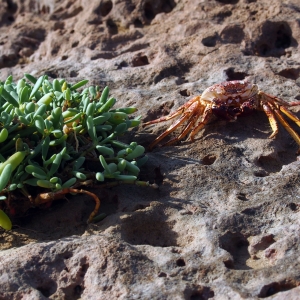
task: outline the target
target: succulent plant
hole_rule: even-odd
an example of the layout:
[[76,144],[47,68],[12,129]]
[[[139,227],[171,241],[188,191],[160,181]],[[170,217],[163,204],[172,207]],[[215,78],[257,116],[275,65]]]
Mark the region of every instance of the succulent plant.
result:
[[[91,193],[81,190],[76,190],[76,187],[97,181],[98,182],[112,181],[136,182],[141,167],[147,160],[144,147],[134,142],[126,144],[118,140],[118,137],[126,133],[128,129],[139,125],[140,117],[131,118],[128,116],[138,110],[133,107],[120,108],[112,109],[116,102],[114,97],[109,98],[109,88],[105,87],[102,92],[98,86],[91,86],[81,91],[77,91],[89,81],[83,80],[73,85],[68,83],[63,79],[55,79],[51,82],[46,74],[38,78],[26,73],[16,84],[10,75],[5,82],[0,82],[0,198],[3,202],[0,207],[8,209],[10,205],[9,198],[20,194],[35,206],[50,199],[56,199],[69,192],[82,192]],[[11,222],[4,212],[0,209],[0,225],[5,229],[11,229]],[[87,160],[99,161],[99,170],[91,171],[86,165]],[[96,208],[89,220],[98,212]],[[148,185],[141,181],[139,185]]]

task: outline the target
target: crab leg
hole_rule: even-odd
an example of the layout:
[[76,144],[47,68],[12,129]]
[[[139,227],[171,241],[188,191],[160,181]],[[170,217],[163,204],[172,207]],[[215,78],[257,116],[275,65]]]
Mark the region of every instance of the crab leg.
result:
[[300,105],[300,101],[292,101],[294,102],[289,102],[289,106],[299,106]]
[[188,124],[184,127],[183,131],[181,132],[179,136],[172,139],[164,144],[162,145],[165,146],[169,146],[183,139],[191,130],[191,129],[195,124],[198,119],[203,113],[204,108],[200,109],[196,107],[192,114],[191,118],[188,120]]
[[[297,102],[293,102],[291,103],[287,102],[280,98],[263,92],[259,92],[259,95],[262,96],[263,99],[267,101],[271,101],[276,103],[276,102],[284,106],[288,106],[286,107],[300,105],[300,101],[299,103]],[[296,104],[297,103],[299,104]]]
[[300,127],[300,119],[290,111],[283,106],[280,106],[279,108],[281,112],[282,112],[287,116],[293,121]]
[[210,106],[207,106],[204,112],[202,121],[193,129],[189,137],[193,143],[194,140],[194,136],[210,121],[212,116],[212,111]]
[[278,124],[276,120],[275,116],[271,108],[268,104],[266,104],[266,103],[262,105],[263,109],[263,110],[267,116],[269,120],[269,122],[273,132],[269,137],[270,138],[271,138],[275,137],[278,133]]
[[[300,138],[299,136],[290,126],[284,119],[280,113],[280,111],[279,110],[275,108],[274,111],[274,112],[276,116],[280,122],[284,127],[287,130],[297,143],[300,147]],[[300,148],[298,151],[299,154],[300,150]]]
[[199,102],[194,102],[188,109],[188,111],[186,112],[175,122],[164,132],[160,135],[150,144],[149,148],[150,150],[165,137],[175,130],[178,127],[185,121],[189,118],[192,113],[198,108]]
[[274,102],[274,104],[276,104],[278,103],[286,107],[297,106],[299,106],[300,105],[300,101],[295,101],[289,102],[285,101],[282,99],[278,97],[262,92],[261,92],[258,94],[264,98],[262,99],[266,99],[265,100]]
[[200,99],[200,95],[189,100],[188,102],[181,106],[174,112],[166,116],[150,121],[143,124],[143,127],[153,124],[165,121],[172,119],[185,112],[194,102],[198,102]]

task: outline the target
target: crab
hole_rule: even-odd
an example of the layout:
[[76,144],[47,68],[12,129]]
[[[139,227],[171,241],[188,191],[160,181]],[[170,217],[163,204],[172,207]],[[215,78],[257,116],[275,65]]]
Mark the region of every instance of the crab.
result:
[[[300,119],[287,108],[300,105],[300,101],[291,102],[287,102],[275,96],[266,93],[258,89],[257,85],[253,84],[246,80],[236,80],[232,81],[228,81],[213,85],[204,90],[203,94],[195,97],[191,99],[186,103],[170,114],[154,120],[144,123],[143,126],[147,126],[153,124],[166,121],[174,118],[180,116],[172,125],[152,142],[149,147],[150,150],[168,135],[182,125],[185,124],[180,134],[176,137],[171,139],[163,145],[171,145],[183,139],[189,134],[189,139],[193,142],[197,133],[209,122],[215,117],[221,117],[233,122],[239,115],[250,113],[256,110],[264,111],[267,116],[273,133],[268,138],[274,138],[278,132],[278,120],[294,139],[300,147],[300,137],[297,133],[287,122],[283,117],[282,113],[297,124],[300,128]],[[197,123],[198,118],[202,119]]]

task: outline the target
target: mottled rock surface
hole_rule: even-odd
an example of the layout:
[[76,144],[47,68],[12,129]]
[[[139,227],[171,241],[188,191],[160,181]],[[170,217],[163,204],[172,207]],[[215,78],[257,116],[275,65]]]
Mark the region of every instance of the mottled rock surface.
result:
[[[12,232],[0,231],[1,250],[0,257],[0,299],[281,299],[300,299],[300,261],[299,257],[300,229],[299,172],[300,162],[295,154],[298,148],[291,136],[281,127],[276,139],[267,139],[272,131],[264,112],[258,112],[229,123],[223,120],[212,121],[198,136],[195,143],[184,141],[179,145],[157,148],[148,153],[150,160],[141,172],[141,180],[161,180],[159,191],[144,188],[120,186],[110,190],[96,191],[102,200],[101,212],[106,212],[109,216],[97,224],[86,225],[86,220],[94,205],[88,197],[69,197],[47,209],[35,209],[16,222]],[[4,80],[11,73],[16,81],[26,73],[38,75],[46,73],[52,78],[65,78],[73,83],[88,78],[91,84],[110,87],[120,106],[136,106],[145,121],[166,115],[212,84],[227,80],[246,79],[258,84],[261,90],[289,101],[300,100],[300,4],[298,0],[220,0],[216,1],[172,0],[100,0],[96,1],[78,0],[60,1],[8,0],[2,2],[0,9],[0,79]],[[133,130],[130,137],[146,146],[168,126],[165,122],[154,126]],[[299,116],[299,107],[294,107],[293,111]]]

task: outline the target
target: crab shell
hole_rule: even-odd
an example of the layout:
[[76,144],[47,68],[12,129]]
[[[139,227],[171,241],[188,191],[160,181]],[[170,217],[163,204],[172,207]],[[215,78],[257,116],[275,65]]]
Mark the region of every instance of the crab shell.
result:
[[201,96],[200,100],[203,104],[207,106],[211,106],[212,111],[214,115],[230,120],[235,120],[238,115],[252,112],[259,107],[259,95],[258,97],[259,90],[257,84],[252,84],[246,80],[242,81],[235,80],[237,81],[229,81],[214,85],[206,89]]
[[201,100],[207,104],[215,99],[219,99],[224,102],[230,104],[230,100],[236,99],[238,104],[239,100],[243,101],[256,95],[257,95],[259,90],[257,84],[252,84],[246,80],[240,81],[236,80],[234,81],[226,81],[219,84],[215,84],[205,89],[201,96]]

